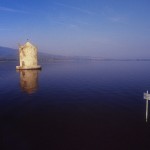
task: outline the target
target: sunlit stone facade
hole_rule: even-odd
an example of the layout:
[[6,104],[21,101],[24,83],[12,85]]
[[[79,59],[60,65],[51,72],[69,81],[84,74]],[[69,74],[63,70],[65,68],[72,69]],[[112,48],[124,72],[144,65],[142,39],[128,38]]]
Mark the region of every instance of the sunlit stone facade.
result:
[[34,46],[29,42],[28,42],[24,45],[19,47],[19,54],[20,66],[16,66],[16,69],[41,69],[41,66],[38,65],[38,59],[37,52],[37,48]]

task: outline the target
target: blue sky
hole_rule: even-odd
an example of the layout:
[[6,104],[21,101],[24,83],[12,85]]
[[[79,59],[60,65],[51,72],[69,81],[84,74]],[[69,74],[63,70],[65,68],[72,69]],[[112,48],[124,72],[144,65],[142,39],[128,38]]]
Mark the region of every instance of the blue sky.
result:
[[18,43],[22,44],[26,43],[26,39],[30,39],[31,42],[38,46],[39,50],[44,52],[48,52],[52,54],[79,56],[95,56],[109,58],[150,58],[150,8],[149,10],[150,0],[0,0],[0,46],[5,46],[14,48],[18,48]]

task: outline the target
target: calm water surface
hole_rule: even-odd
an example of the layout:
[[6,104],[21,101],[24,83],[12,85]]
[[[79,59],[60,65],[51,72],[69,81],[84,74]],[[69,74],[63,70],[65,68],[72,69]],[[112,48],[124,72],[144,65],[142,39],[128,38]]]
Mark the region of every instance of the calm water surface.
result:
[[100,61],[96,62],[86,61],[80,61],[78,62],[66,62],[44,63],[43,62],[41,71],[24,71],[18,72],[14,69],[18,62],[0,62],[0,116],[1,120],[0,127],[0,142],[1,149],[32,150],[48,150],[52,149],[67,150],[85,150],[89,149],[94,150],[100,149],[105,150],[109,149],[113,150],[118,149],[135,149],[150,150],[150,117],[146,119],[146,100],[143,99],[143,92],[150,91],[150,61],[132,61],[117,61]]

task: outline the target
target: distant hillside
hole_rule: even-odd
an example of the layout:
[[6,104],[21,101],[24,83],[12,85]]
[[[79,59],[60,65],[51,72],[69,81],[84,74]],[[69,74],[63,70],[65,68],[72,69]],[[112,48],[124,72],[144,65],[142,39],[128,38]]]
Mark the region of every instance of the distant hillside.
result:
[[[0,61],[5,61],[3,60],[8,61],[17,61],[18,59],[18,54],[19,56],[18,51],[18,50],[10,48],[5,47],[1,47],[0,45]],[[58,55],[53,55],[46,53],[40,52],[38,53],[39,61],[45,61],[43,62],[58,60],[68,60],[73,59],[73,57],[69,57]]]
[[5,60],[6,59],[13,60],[17,60],[18,56],[18,51],[15,49],[5,47],[1,47],[0,45],[0,60]]
[[[100,61],[150,61],[150,59],[139,59],[141,58],[135,59],[115,59],[111,58],[95,57],[90,57],[84,56],[86,57],[80,56],[67,56],[57,55],[53,55],[48,53],[44,53],[39,51],[38,55],[39,61],[40,62],[46,62],[57,61],[61,61],[66,60],[64,61],[73,60],[79,60],[83,61],[81,60]],[[0,61],[18,61],[18,54],[19,56],[18,51],[19,50],[15,49],[9,48],[0,46]]]
[[[87,57],[75,56],[67,56],[57,55],[53,55],[48,53],[44,53],[39,51],[38,53],[38,57],[40,62],[58,61],[67,60],[102,60],[102,58]],[[1,47],[0,45],[0,61],[17,61],[19,57],[18,58],[19,53],[18,55],[18,50],[16,49],[9,48],[5,47]]]

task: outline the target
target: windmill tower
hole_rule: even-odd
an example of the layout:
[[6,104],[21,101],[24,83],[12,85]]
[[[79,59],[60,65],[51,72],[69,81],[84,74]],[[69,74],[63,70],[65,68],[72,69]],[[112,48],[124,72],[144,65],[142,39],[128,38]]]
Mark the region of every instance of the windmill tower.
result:
[[26,44],[22,46],[19,47],[19,54],[20,66],[16,66],[16,69],[22,70],[23,69],[41,69],[41,66],[38,65],[38,59],[37,52],[37,48],[30,43],[31,42],[26,42]]

